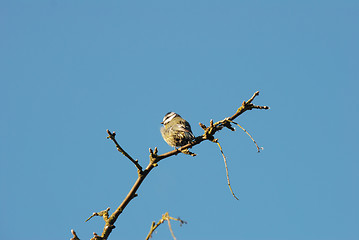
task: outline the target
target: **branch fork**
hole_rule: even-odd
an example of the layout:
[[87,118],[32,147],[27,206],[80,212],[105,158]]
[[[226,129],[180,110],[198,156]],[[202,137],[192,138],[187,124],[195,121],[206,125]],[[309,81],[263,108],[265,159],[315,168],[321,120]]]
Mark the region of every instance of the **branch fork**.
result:
[[[237,110],[233,116],[224,119],[215,123],[211,120],[208,129],[204,124],[200,123],[201,128],[205,131],[203,135],[197,137],[191,142],[179,148],[163,154],[158,155],[158,149],[149,149],[150,155],[150,160],[148,165],[144,170],[137,160],[134,159],[120,146],[115,138],[116,134],[115,132],[111,132],[107,130],[108,135],[107,138],[113,141],[118,151],[122,153],[126,157],[134,164],[137,169],[138,174],[138,178],[125,198],[115,211],[109,216],[108,212],[110,208],[94,214],[85,221],[87,221],[95,216],[102,216],[106,223],[101,236],[94,233],[92,240],[99,239],[107,239],[115,226],[113,225],[130,201],[137,196],[137,191],[140,186],[152,169],[158,165],[158,162],[164,159],[180,153],[180,152],[185,153],[191,148],[199,144],[206,139],[216,143],[219,145],[218,139],[214,139],[214,134],[225,127],[232,131],[236,130],[231,125],[236,118],[247,110],[258,109],[270,109],[266,106],[258,106],[251,103],[259,94],[258,90],[248,101],[243,101],[242,105]],[[175,240],[170,224],[170,219],[179,221],[182,223],[186,223],[179,219],[175,219],[171,217],[166,212],[160,221],[168,221],[171,232]],[[155,228],[156,224],[153,223],[151,227],[151,231],[147,239],[150,237]],[[79,240],[79,239],[74,231],[72,231],[73,236],[72,240]],[[220,146],[220,148],[223,156],[223,152]],[[228,169],[227,171],[227,179],[228,177]],[[232,194],[234,195],[232,190]]]
[[109,207],[105,210],[103,210],[99,212],[94,212],[85,222],[89,221],[92,217],[97,216],[102,216],[105,222],[109,222],[108,221],[109,214],[108,213],[110,209],[110,207]]
[[184,225],[182,224],[187,224],[187,222],[182,220],[183,219],[170,217],[168,212],[166,212],[166,213],[162,215],[162,218],[158,221],[157,225],[155,222],[152,222],[150,232],[148,234],[146,238],[146,240],[149,240],[152,236],[153,232],[163,223],[166,221],[168,222],[169,229],[174,240],[176,240],[176,238],[173,232],[170,221],[171,220],[179,221],[180,222],[180,226]]

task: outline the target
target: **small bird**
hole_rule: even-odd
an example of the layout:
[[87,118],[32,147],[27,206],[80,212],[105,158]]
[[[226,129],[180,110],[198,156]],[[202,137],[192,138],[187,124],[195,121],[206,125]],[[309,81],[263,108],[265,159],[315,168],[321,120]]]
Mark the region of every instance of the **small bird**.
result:
[[168,112],[164,117],[162,122],[160,123],[164,125],[161,128],[161,133],[163,138],[166,142],[168,144],[173,147],[180,147],[185,145],[189,143],[195,138],[191,130],[191,127],[189,123],[178,114],[174,112]]

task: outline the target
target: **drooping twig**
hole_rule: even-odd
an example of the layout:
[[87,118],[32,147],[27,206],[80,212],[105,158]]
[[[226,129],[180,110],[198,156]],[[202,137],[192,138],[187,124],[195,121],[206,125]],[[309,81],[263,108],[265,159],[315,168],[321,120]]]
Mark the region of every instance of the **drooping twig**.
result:
[[263,147],[259,147],[255,140],[253,138],[246,129],[245,129],[240,125],[237,123],[233,121],[228,120],[232,123],[235,124],[241,128],[251,139],[256,146],[258,152],[259,154],[260,150],[263,150]]
[[181,226],[183,225],[181,224],[187,224],[187,222],[182,220],[183,219],[178,218],[174,218],[169,216],[168,212],[167,211],[166,213],[162,215],[162,218],[158,221],[157,225],[155,222],[152,222],[151,228],[149,233],[148,234],[146,238],[146,240],[149,240],[152,236],[153,233],[160,225],[166,221],[168,222],[169,229],[174,240],[176,240],[176,238],[173,232],[170,221],[171,220],[179,221]]
[[115,138],[115,132],[111,133],[108,129],[107,132],[109,135],[107,138],[111,139],[115,144],[119,152],[126,156],[131,162],[133,162],[138,170],[138,178],[125,198],[115,211],[109,217],[102,232],[101,236],[96,234],[93,239],[107,239],[111,233],[113,228],[115,228],[114,224],[119,216],[123,211],[132,199],[137,196],[136,192],[152,169],[157,166],[160,161],[164,159],[178,154],[199,144],[203,141],[207,140],[214,141],[214,134],[218,131],[226,127],[232,130],[230,126],[228,126],[229,122],[233,120],[248,110],[257,109],[270,109],[266,106],[258,106],[251,103],[260,92],[256,92],[248,101],[244,101],[242,104],[237,110],[234,115],[230,117],[215,123],[211,122],[210,127],[203,129],[205,130],[204,134],[195,138],[192,142],[185,145],[179,148],[163,154],[157,155],[158,151],[156,147],[154,152],[150,148],[150,161],[147,167],[143,170],[137,160],[135,160],[120,147]]
[[176,240],[176,238],[173,232],[170,221],[169,219],[167,220],[170,232],[174,240]]
[[123,149],[118,143],[115,138],[116,134],[115,132],[111,133],[108,129],[106,130],[109,135],[107,138],[112,140],[115,144],[118,151],[120,152],[125,156],[137,167],[139,173],[140,172],[142,171],[142,166],[139,164],[137,159],[135,160],[124,150]]
[[234,193],[231,186],[229,176],[229,172],[228,170],[226,158],[224,154],[221,146],[219,142],[218,143],[218,139],[214,139],[216,140],[214,142],[218,144],[216,145],[218,145],[224,160],[225,167],[226,171],[227,182],[230,190],[232,194],[236,200],[239,200],[235,194]]

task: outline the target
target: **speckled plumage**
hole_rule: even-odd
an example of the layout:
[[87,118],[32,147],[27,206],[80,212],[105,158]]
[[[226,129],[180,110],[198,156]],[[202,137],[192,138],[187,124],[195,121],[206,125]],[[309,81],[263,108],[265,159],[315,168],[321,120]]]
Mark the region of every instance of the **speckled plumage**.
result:
[[180,147],[185,145],[192,141],[194,137],[193,133],[192,133],[190,124],[179,115],[173,112],[168,112],[165,116],[162,123],[164,127],[161,127],[161,133],[163,138],[170,146],[175,147]]

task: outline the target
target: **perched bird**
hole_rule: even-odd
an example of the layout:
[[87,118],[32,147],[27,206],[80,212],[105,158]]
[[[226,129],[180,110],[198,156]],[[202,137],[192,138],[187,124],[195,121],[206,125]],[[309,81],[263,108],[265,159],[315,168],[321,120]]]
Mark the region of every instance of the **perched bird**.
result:
[[194,138],[194,136],[191,130],[191,128],[190,124],[179,115],[177,113],[173,112],[168,112],[164,117],[162,122],[160,123],[164,125],[161,128],[161,133],[163,138],[167,143],[168,144],[173,147],[180,147],[185,145],[191,142]]

